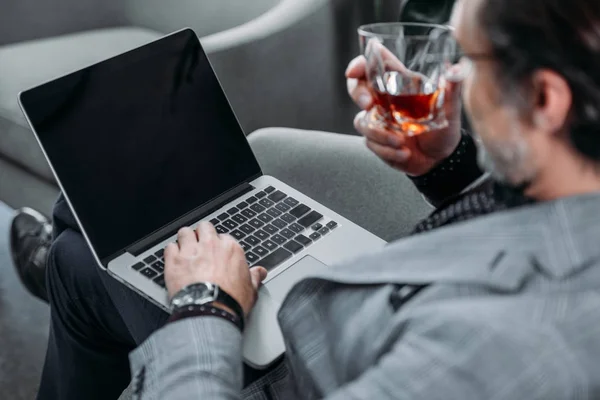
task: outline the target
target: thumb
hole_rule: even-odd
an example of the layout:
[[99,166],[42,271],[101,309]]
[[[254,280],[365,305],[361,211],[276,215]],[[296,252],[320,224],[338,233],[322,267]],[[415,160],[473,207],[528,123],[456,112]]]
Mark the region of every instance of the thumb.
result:
[[448,72],[446,77],[445,100],[445,107],[446,115],[450,117],[460,115],[461,105],[461,95],[464,77],[461,70],[461,66],[457,64],[452,66]]
[[267,271],[265,268],[258,266],[259,267],[254,267],[250,269],[250,273],[252,284],[255,290],[259,289],[262,283],[267,276]]

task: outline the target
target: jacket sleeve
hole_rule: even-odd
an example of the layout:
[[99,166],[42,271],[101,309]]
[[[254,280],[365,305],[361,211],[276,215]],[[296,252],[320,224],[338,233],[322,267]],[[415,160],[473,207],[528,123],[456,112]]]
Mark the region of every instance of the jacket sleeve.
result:
[[468,400],[492,399],[499,400],[527,399],[532,400],[549,400],[571,398],[579,381],[583,378],[567,347],[561,344],[560,335],[534,328],[507,326],[493,326],[478,322],[472,323],[455,318],[452,322],[430,321],[422,324],[424,329],[420,332],[412,329],[386,354],[372,367],[355,380],[324,397],[324,400],[437,400],[455,399]]
[[152,335],[130,355],[130,361],[133,383],[134,399],[152,400],[201,398],[215,400],[230,400],[239,399],[243,384],[242,359],[242,335],[234,325],[220,318],[206,317],[197,317],[170,323]]

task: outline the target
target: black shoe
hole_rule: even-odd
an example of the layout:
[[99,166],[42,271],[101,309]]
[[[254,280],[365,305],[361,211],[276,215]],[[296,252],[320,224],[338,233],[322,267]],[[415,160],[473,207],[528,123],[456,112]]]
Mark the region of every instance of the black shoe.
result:
[[23,208],[17,211],[10,228],[10,246],[13,263],[22,283],[30,293],[42,300],[48,302],[45,276],[47,256],[52,240],[52,227],[48,219],[38,212],[29,208]]

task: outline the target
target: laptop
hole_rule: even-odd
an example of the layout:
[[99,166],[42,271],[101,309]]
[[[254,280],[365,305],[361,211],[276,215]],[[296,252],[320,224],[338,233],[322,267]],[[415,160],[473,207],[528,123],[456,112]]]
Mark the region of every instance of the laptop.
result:
[[269,272],[244,333],[244,360],[255,368],[265,368],[284,353],[284,343],[275,315],[291,286],[300,280],[344,259],[381,248],[386,244],[383,240],[274,177],[264,175],[195,33],[188,28],[128,52],[19,93],[20,105],[49,163],[64,195],[100,268],[167,312],[170,308],[165,287],[163,249],[176,239],[176,232],[183,226],[195,227],[203,219],[212,222],[218,232],[233,235],[245,250],[249,265],[263,265]]

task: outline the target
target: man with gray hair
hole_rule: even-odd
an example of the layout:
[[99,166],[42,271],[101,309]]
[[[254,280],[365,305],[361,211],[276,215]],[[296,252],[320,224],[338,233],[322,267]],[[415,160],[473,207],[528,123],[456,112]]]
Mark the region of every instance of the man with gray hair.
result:
[[[600,3],[589,0],[457,0],[452,19],[456,37],[465,53],[460,64],[469,71],[462,85],[448,94],[452,115],[460,115],[459,88],[474,129],[480,164],[492,178],[483,184],[454,196],[481,174],[473,165],[473,140],[462,135],[458,117],[445,129],[406,140],[357,116],[356,127],[367,138],[367,147],[391,166],[406,173],[438,209],[415,228],[416,235],[392,243],[382,251],[327,270],[293,288],[278,314],[287,347],[285,361],[244,388],[242,372],[241,332],[236,323],[251,311],[265,271],[259,267],[248,269],[241,247],[230,237],[217,235],[211,224],[201,224],[197,230],[181,229],[178,242],[165,249],[165,280],[171,297],[192,284],[215,283],[240,304],[243,316],[221,304],[211,304],[231,318],[218,318],[196,310],[181,310],[168,317],[149,305],[110,288],[109,278],[98,277],[97,268],[74,265],[71,244],[80,237],[64,229],[51,248],[48,270],[48,293],[53,314],[51,338],[39,398],[98,398],[103,386],[115,392],[127,379],[123,354],[130,342],[141,343],[130,357],[136,395],[142,399],[185,399],[198,396],[210,399],[502,399],[594,399],[599,397],[600,345],[600,311],[598,305],[600,282],[600,123]],[[351,96],[366,110],[372,105],[364,80],[364,59],[357,58],[347,71]]]

